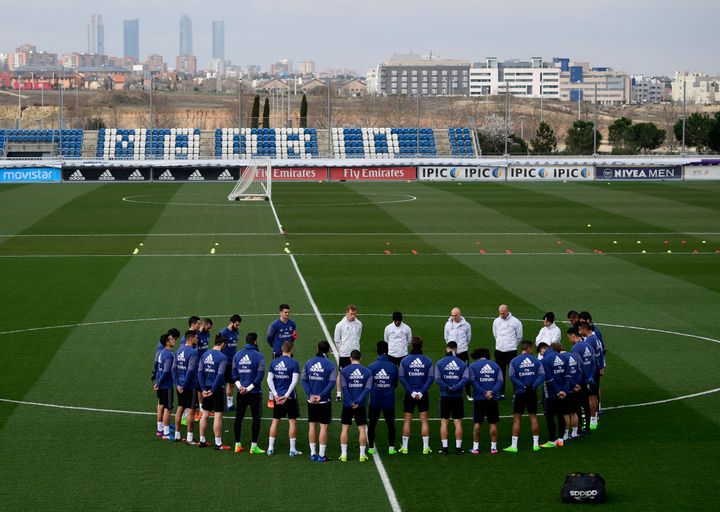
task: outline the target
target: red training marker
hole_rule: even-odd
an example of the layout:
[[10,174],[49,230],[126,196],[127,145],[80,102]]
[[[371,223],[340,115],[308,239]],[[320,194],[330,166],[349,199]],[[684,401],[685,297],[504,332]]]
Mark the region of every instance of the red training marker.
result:
[[575,252],[571,249],[566,249],[566,251],[565,252],[569,254],[573,254]]
[[557,245],[561,245],[564,243],[561,241],[557,241],[556,243]]
[[410,252],[415,255],[419,253],[414,249]]
[[388,250],[383,251],[386,253],[384,254],[388,254],[388,255],[392,253],[390,252],[392,251]]
[[386,246],[390,246],[391,244],[388,240],[386,243]]
[[664,244],[668,245],[666,244],[669,244],[669,242],[670,241],[666,240],[665,239]]
[[693,252],[694,254],[698,254],[700,251],[698,249],[694,249]]
[[686,244],[686,242],[687,241],[683,240],[682,239],[681,244],[685,245],[683,244]]
[[486,254],[486,251],[484,249],[480,249],[479,252],[481,254]]
[[507,254],[512,254],[512,251],[510,249],[506,249],[505,252]]

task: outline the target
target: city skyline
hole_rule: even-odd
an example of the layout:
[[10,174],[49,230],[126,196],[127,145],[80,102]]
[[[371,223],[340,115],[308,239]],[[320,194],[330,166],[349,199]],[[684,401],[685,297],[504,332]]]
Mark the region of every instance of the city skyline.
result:
[[[225,0],[214,1],[212,8],[183,0],[176,2],[171,10],[158,0],[143,1],[127,0],[122,6],[106,5],[98,12],[97,5],[83,0],[74,4],[72,14],[52,2],[40,2],[46,16],[31,21],[34,28],[29,28],[26,10],[8,4],[0,21],[0,52],[11,52],[24,43],[33,43],[41,50],[61,54],[84,51],[87,43],[79,36],[93,13],[100,14],[104,25],[105,54],[123,56],[123,20],[140,19],[141,62],[151,53],[161,53],[169,63],[178,55],[178,27],[181,16],[186,13],[194,26],[193,49],[200,67],[206,67],[212,57],[213,21],[225,22],[226,58],[237,65],[260,64],[264,67],[281,59],[294,61],[315,60],[319,69],[339,67],[356,69],[360,74],[388,59],[396,52],[414,52],[477,62],[488,56],[496,56],[502,59],[565,56],[635,74],[670,75],[683,70],[719,73],[720,67],[713,45],[714,21],[720,13],[720,3],[703,0],[688,0],[681,10],[647,0],[631,3],[608,0],[601,7],[578,8],[575,1],[552,0],[543,7],[524,1],[518,2],[511,13],[498,6],[481,6],[465,0],[450,0],[440,8],[423,0],[412,2],[400,0],[390,4],[369,0],[364,8],[352,13],[352,23],[348,22],[348,8],[326,0],[317,0],[309,6],[284,0],[264,2],[250,0],[240,8]],[[467,15],[457,17],[458,9]]]

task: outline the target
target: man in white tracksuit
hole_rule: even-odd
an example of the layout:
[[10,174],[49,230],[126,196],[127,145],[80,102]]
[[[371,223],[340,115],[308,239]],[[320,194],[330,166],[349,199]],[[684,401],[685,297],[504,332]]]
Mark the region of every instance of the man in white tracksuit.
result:
[[[521,322],[511,314],[507,305],[501,304],[498,309],[499,315],[493,322],[492,329],[496,342],[495,355],[495,361],[500,366],[504,380],[507,380],[506,372],[510,361],[518,355],[517,349],[518,345],[522,340],[523,332]],[[504,398],[505,390],[505,384],[504,382],[501,397]]]
[[[451,310],[450,317],[445,325],[444,332],[444,339],[447,345],[450,341],[455,341],[457,345],[457,351],[456,356],[467,364],[469,360],[469,356],[468,352],[471,339],[471,325],[462,316],[461,310],[457,307]],[[470,383],[466,387],[466,395],[468,400],[472,400],[473,394]]]
[[[360,350],[360,342],[362,331],[362,323],[357,317],[357,307],[351,304],[346,307],[345,315],[341,321],[336,324],[334,335],[334,342],[338,350],[339,364],[340,370],[351,364],[350,355],[353,350]],[[340,402],[342,399],[340,381],[340,371],[337,372],[336,393],[336,401]]]
[[401,312],[395,311],[392,316],[392,323],[386,326],[384,332],[384,341],[388,343],[389,351],[388,353],[390,361],[398,367],[400,362],[408,353],[408,346],[411,342],[412,338],[412,331],[410,327],[403,322],[403,316]]

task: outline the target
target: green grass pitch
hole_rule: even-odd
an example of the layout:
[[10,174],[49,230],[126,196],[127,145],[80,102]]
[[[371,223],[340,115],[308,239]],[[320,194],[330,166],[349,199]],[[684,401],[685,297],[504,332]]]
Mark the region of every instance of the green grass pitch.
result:
[[[609,351],[600,427],[591,437],[559,449],[532,452],[528,420],[523,422],[518,454],[489,455],[487,433],[483,430],[480,456],[422,456],[418,423],[414,424],[409,455],[388,457],[385,424],[379,423],[377,443],[387,475],[402,510],[560,510],[559,490],[566,474],[575,471],[597,471],[607,479],[608,507],[619,510],[698,510],[714,508],[720,419],[720,345],[716,314],[720,305],[720,194],[719,183],[575,183],[476,184],[472,183],[275,184],[274,205],[287,235],[280,235],[269,203],[228,203],[228,184],[141,184],[0,186],[0,281],[2,285],[0,324],[0,502],[3,510],[43,510],[235,508],[259,510],[390,510],[390,502],[374,462],[358,463],[356,434],[351,435],[349,463],[317,464],[287,457],[287,424],[282,423],[274,458],[192,449],[155,438],[154,398],[149,377],[156,339],[170,327],[184,328],[187,315],[212,316],[217,332],[234,312],[242,314],[241,338],[252,329],[263,335],[280,302],[289,302],[300,333],[296,354],[304,362],[324,335],[285,248],[291,251],[331,332],[349,302],[358,305],[365,364],[374,360],[374,345],[397,308],[425,343],[426,353],[436,361],[443,352],[442,328],[452,306],[460,306],[473,327],[473,347],[494,347],[490,326],[501,302],[524,322],[526,337],[534,339],[544,311],[590,310],[603,331]],[[331,424],[328,456],[339,456],[339,422]],[[510,419],[499,424],[500,447],[510,443]],[[431,448],[439,448],[439,422],[431,421]],[[306,424],[300,421],[298,445],[307,455]],[[431,388],[431,417],[438,417],[437,387]],[[465,420],[464,447],[471,443],[471,421]],[[224,440],[232,442],[232,420],[225,420]],[[269,422],[263,421],[260,444],[266,448]],[[511,403],[504,401],[500,413],[508,415]],[[249,421],[242,435],[249,444]]]

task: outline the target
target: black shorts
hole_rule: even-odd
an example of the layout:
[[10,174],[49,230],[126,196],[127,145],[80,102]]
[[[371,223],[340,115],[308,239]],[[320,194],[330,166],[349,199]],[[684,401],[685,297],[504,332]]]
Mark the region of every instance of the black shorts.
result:
[[197,389],[193,388],[185,388],[182,393],[177,392],[178,402],[178,406],[183,408],[196,409],[198,404],[198,396]]
[[397,367],[399,367],[400,363],[405,356],[397,357],[389,355],[388,356],[388,360],[392,363]]
[[499,422],[499,405],[497,400],[474,400],[473,407],[473,423],[483,424],[486,418],[489,424],[495,424]]
[[457,357],[463,361],[467,363],[469,360],[469,356],[468,351],[463,351],[465,352],[461,352],[457,353]]
[[168,389],[158,389],[157,391],[158,405],[162,405],[166,409],[173,409],[173,392],[172,387]]
[[598,380],[593,381],[595,382],[588,382],[587,387],[589,397],[590,396],[597,396],[599,392],[599,384]]
[[342,369],[350,365],[351,363],[350,357],[344,357],[340,356],[339,359],[339,365],[340,369]]
[[341,425],[351,425],[353,420],[354,419],[357,426],[363,426],[367,424],[367,418],[366,409],[364,406],[360,406],[354,409],[350,407],[343,406],[341,417]]
[[464,416],[464,407],[463,398],[461,397],[440,397],[440,417],[443,419],[451,419],[461,420]]
[[427,392],[426,392],[421,399],[418,400],[414,398],[408,393],[406,393],[403,402],[404,409],[403,409],[405,413],[414,413],[416,407],[419,413],[427,412],[429,409],[429,396]]
[[574,393],[567,393],[564,399],[559,400],[560,406],[560,413],[567,415],[573,414],[576,412],[577,408],[578,393],[572,392]]
[[226,383],[232,383],[235,381],[232,377],[232,364],[228,364],[225,369],[224,378]]
[[523,391],[514,395],[513,402],[513,414],[523,414],[526,410],[528,414],[537,414],[538,410],[538,402],[536,389],[531,391]]
[[273,419],[282,419],[286,417],[293,420],[297,419],[299,416],[299,407],[298,402],[296,398],[289,398],[282,404],[278,404],[276,401],[273,411]]
[[203,397],[202,404],[203,410],[210,412],[224,413],[226,406],[226,396],[224,386],[218,390],[208,397]]
[[326,425],[331,424],[332,414],[332,407],[330,402],[323,403],[308,403],[308,423],[318,423]]

